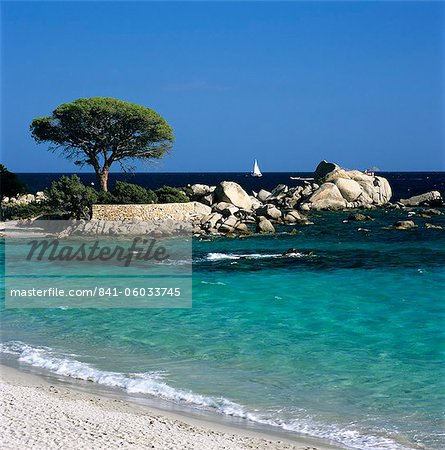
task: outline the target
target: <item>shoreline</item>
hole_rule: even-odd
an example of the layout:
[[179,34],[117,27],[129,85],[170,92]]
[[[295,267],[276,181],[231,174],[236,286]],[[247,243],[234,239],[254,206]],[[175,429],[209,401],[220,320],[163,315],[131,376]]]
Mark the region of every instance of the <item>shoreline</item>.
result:
[[315,438],[283,435],[279,432],[248,429],[247,427],[228,424],[218,421],[218,417],[195,417],[185,411],[170,411],[140,403],[123,393],[112,390],[107,393],[98,389],[91,383],[81,389],[75,387],[75,380],[59,380],[39,374],[29,373],[1,363],[0,368],[0,385],[2,408],[1,422],[3,431],[0,443],[3,449],[30,448],[73,448],[110,448],[203,449],[251,449],[264,450],[268,449],[285,450],[338,450],[346,448],[321,442]]

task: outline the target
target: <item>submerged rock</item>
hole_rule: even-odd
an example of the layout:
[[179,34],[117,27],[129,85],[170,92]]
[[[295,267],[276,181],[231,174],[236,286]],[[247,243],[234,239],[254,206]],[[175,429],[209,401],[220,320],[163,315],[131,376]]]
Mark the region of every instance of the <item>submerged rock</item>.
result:
[[425,228],[430,229],[438,229],[442,230],[443,228],[443,227],[439,225],[435,225],[430,223],[425,223]]
[[405,206],[409,206],[413,207],[418,206],[444,206],[444,201],[440,192],[436,191],[431,191],[426,193],[408,198],[409,199],[400,199],[400,203]]
[[355,213],[348,216],[347,221],[363,221],[374,220],[371,216],[359,213]]
[[415,228],[417,228],[417,226],[413,221],[409,220],[401,220],[403,221],[398,221],[393,224],[392,228],[401,230],[405,230]]

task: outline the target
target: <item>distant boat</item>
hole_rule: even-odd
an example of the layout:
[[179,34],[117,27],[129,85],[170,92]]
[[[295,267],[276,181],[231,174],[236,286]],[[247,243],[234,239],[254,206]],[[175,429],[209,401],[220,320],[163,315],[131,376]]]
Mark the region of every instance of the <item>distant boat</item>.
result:
[[257,177],[261,177],[262,175],[261,171],[260,171],[258,163],[256,159],[254,161],[253,172],[251,174],[252,176]]

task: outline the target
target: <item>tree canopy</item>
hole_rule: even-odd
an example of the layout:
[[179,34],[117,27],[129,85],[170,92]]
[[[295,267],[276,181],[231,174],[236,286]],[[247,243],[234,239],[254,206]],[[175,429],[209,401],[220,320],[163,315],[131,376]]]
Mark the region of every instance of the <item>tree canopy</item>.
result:
[[108,174],[112,163],[118,162],[124,170],[132,170],[131,160],[137,159],[147,161],[160,158],[170,150],[174,137],[173,131],[164,118],[152,109],[112,98],[94,97],[79,99],[69,103],[62,104],[54,110],[51,116],[36,118],[32,121],[30,128],[33,138],[39,143],[50,143],[50,150],[59,150],[66,158],[74,160],[76,165],[82,166],[86,164],[92,166],[96,172],[101,189],[107,192],[108,188]]

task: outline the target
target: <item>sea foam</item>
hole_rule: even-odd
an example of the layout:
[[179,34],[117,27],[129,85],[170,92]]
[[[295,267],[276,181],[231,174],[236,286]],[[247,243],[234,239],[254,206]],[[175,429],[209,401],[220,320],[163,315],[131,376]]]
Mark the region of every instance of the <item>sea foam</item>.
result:
[[47,347],[39,346],[32,346],[19,341],[11,341],[0,344],[0,353],[15,355],[20,362],[36,367],[44,369],[52,373],[76,379],[94,382],[106,386],[122,389],[131,394],[144,394],[205,410],[212,410],[225,415],[248,420],[255,423],[280,428],[284,430],[337,442],[352,448],[364,450],[413,450],[388,438],[377,434],[377,429],[375,435],[365,434],[353,429],[343,429],[334,425],[322,424],[314,420],[308,414],[304,417],[292,420],[282,420],[273,413],[263,414],[250,412],[246,407],[223,397],[204,396],[187,390],[173,388],[163,381],[166,377],[166,373],[157,371],[136,373],[123,373],[99,370],[84,362],[78,361],[73,354],[60,354]]

